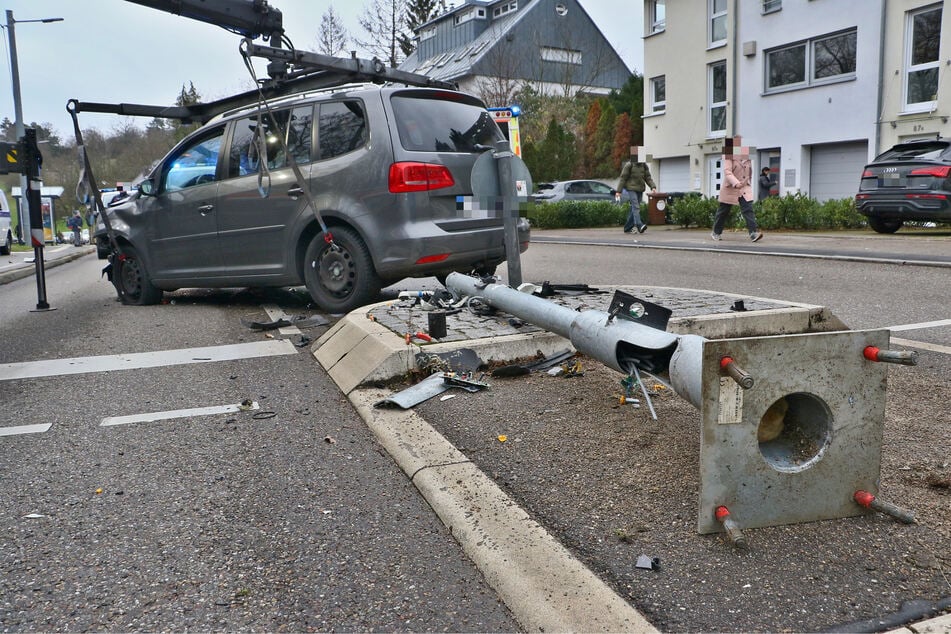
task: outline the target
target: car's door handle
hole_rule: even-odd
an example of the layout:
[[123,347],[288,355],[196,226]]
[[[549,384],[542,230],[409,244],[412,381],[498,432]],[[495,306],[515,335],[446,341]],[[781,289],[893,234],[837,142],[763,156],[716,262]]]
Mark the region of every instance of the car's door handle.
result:
[[204,216],[212,212],[214,208],[214,204],[209,204],[203,205],[197,208],[200,214]]
[[299,196],[303,195],[304,192],[302,188],[298,186],[294,186],[287,191],[288,196],[295,199]]

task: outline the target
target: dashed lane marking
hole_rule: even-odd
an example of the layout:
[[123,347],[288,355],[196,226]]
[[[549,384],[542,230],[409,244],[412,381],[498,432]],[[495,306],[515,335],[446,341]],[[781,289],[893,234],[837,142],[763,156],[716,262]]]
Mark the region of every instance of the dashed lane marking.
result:
[[9,436],[29,434],[44,433],[50,429],[52,424],[48,423],[46,424],[39,424],[22,426],[0,427],[0,436]]
[[283,355],[296,355],[298,351],[291,341],[274,339],[260,342],[149,352],[99,356],[0,364],[0,381],[112,371],[161,367],[175,365],[216,362]]
[[101,421],[100,426],[114,426],[138,423],[153,422],[183,418],[212,415],[242,411],[257,410],[261,407],[256,401],[247,406],[240,404],[233,404],[184,409],[105,418]]

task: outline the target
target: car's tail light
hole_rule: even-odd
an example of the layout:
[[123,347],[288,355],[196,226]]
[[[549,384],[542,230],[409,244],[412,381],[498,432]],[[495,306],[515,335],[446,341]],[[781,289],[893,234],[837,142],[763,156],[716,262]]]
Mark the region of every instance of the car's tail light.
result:
[[857,194],[856,197],[857,200],[862,200],[869,199],[871,195],[867,194]]
[[951,166],[929,166],[931,167],[918,168],[911,170],[909,174],[911,176],[930,176],[940,178],[947,178],[951,172]]
[[444,253],[440,254],[437,254],[426,256],[419,258],[416,262],[417,265],[435,263],[445,261],[450,255],[450,253]]
[[867,169],[863,171],[861,178],[873,178],[875,177],[875,173],[871,170]]
[[389,172],[389,192],[394,193],[403,193],[423,191],[452,187],[455,183],[453,176],[445,166],[436,164],[413,162],[400,162],[391,164]]
[[935,194],[915,193],[905,194],[905,198],[912,199],[939,200],[947,200],[947,196],[943,194]]

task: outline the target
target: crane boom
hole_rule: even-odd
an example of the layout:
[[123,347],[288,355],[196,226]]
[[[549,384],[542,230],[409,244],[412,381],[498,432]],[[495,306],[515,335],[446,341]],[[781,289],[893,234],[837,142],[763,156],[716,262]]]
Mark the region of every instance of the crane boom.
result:
[[267,0],[125,0],[133,3],[219,26],[252,39],[263,36],[275,46],[280,46],[280,39],[284,32],[281,11],[268,5]]

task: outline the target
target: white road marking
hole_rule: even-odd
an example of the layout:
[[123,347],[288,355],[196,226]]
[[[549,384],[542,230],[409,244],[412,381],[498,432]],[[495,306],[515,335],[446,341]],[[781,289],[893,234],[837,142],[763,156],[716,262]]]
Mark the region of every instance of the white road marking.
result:
[[[288,317],[285,312],[278,306],[269,304],[261,306],[273,321]],[[279,334],[286,336],[293,336],[302,334],[300,330],[295,326],[289,326],[278,329]]]
[[112,426],[148,422],[152,422],[182,418],[229,413],[247,410],[257,410],[261,407],[256,401],[244,409],[241,404],[234,404],[175,410],[105,418],[101,421],[100,426]]
[[217,362],[261,357],[298,354],[298,351],[290,340],[274,340],[248,343],[150,352],[35,361],[16,363],[0,364],[0,381],[31,378],[159,367],[199,363]]
[[939,345],[893,337],[894,338],[890,338],[890,343],[892,344],[915,348],[945,354],[951,355],[951,347]]
[[52,427],[51,422],[46,424],[39,424],[22,426],[6,427],[0,427],[0,436],[9,436],[47,432]]
[[899,326],[888,327],[891,332],[896,332],[931,328],[951,325],[951,319],[945,319],[936,321],[919,323],[917,324],[910,324]]

